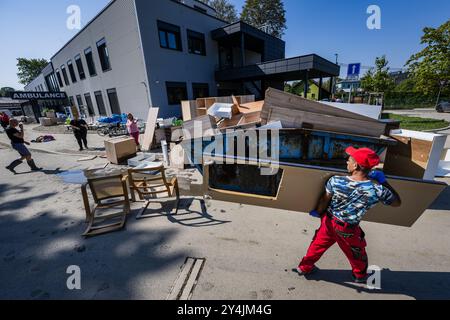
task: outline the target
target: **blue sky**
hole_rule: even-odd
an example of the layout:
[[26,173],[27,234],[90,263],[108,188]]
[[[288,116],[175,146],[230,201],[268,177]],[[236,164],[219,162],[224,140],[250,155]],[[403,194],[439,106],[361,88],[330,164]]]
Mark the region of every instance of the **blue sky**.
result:
[[[376,57],[386,54],[393,68],[402,68],[410,56],[421,49],[420,40],[423,28],[427,26],[436,27],[450,19],[450,0],[444,0],[327,0],[313,1],[309,0],[285,0],[288,29],[284,37],[287,57],[315,53],[329,60],[335,61],[335,53],[339,53],[339,63],[361,62],[365,66],[372,66]],[[74,4],[80,6],[83,26],[87,22],[107,4],[109,0],[0,0],[0,29],[4,34],[0,51],[0,87],[11,86],[17,89],[22,89],[17,80],[16,58],[20,57],[48,59],[77,32],[66,29],[67,7]],[[369,16],[366,12],[368,6],[373,4],[381,7],[382,21],[382,30],[370,30],[365,26]],[[240,11],[245,0],[230,0]]]

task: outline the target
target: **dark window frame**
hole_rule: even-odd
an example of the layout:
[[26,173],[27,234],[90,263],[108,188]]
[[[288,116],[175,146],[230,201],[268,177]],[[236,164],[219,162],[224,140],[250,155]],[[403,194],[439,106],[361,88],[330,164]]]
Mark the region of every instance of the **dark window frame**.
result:
[[[206,56],[206,38],[204,34],[191,30],[187,29],[188,49],[188,53],[202,56]],[[197,48],[194,48],[196,44],[197,44],[200,43],[202,48],[200,50],[196,51]]]
[[91,116],[95,116],[95,110],[93,104],[92,98],[90,94],[91,93],[85,93],[84,96],[89,115]]
[[70,78],[73,84],[78,82],[76,81],[78,81],[76,77],[75,71],[72,60],[71,59],[67,61],[67,65],[69,72]]
[[59,84],[60,88],[63,88],[64,86],[63,82],[59,69],[56,69],[55,73],[56,73],[57,80]]
[[[107,94],[108,100],[112,114],[122,114],[122,113],[119,100],[117,90],[114,88],[110,88],[112,89],[107,89]],[[111,96],[114,97],[117,103],[117,105],[118,106],[114,106],[113,100],[112,102]],[[118,110],[113,110],[117,108],[114,107],[117,107]]]
[[[167,92],[168,105],[180,105],[182,100],[183,101],[188,100],[187,83],[185,82],[166,82],[166,94]],[[181,90],[181,92],[177,92],[175,91],[174,93],[174,90]]]
[[[205,98],[210,97],[209,83],[192,83],[193,97],[194,100],[198,98]],[[206,89],[206,91],[205,95],[201,96],[197,94],[196,95],[196,90],[203,90],[201,89]]]
[[[161,48],[176,51],[182,52],[183,50],[182,40],[181,33],[181,28],[178,26],[158,20],[157,22],[159,42]],[[170,45],[169,37],[169,33],[175,36],[175,38],[176,48],[172,48]],[[163,44],[163,39],[165,43],[165,45],[163,45]]]
[[80,81],[86,79],[86,74],[84,70],[84,67],[82,62],[81,55],[79,54],[73,59],[75,60],[75,64],[77,68],[78,73]]
[[[103,94],[102,91],[97,91],[93,93],[95,94],[94,95],[99,113],[100,116],[107,116],[107,112],[105,102],[103,98]],[[99,99],[100,97],[101,104],[99,103]]]
[[84,53],[88,68],[88,70],[90,77],[94,77],[97,76],[97,73],[94,59],[93,54],[92,48],[90,47],[86,49],[85,48]]
[[106,40],[107,39],[103,38],[96,43],[96,44],[102,71],[104,72],[104,73],[112,70],[110,56]]
[[64,65],[63,64],[60,68],[63,76],[64,82],[65,85],[67,86],[71,85],[70,84],[68,76],[67,71]]

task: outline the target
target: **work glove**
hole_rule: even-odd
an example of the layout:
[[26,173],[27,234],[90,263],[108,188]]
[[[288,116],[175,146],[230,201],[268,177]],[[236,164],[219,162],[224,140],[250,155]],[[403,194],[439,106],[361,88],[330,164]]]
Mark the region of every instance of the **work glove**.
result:
[[310,212],[310,216],[316,218],[320,218],[323,216],[316,210],[314,210]]
[[385,174],[381,171],[375,170],[369,173],[369,178],[376,181],[380,184],[383,184],[387,182],[387,180]]

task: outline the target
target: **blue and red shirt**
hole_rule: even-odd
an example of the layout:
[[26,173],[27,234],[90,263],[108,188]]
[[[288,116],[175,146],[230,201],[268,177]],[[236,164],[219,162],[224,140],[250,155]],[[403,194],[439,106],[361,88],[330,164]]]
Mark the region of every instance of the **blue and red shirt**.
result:
[[333,197],[327,211],[342,221],[354,225],[359,224],[366,213],[380,202],[386,205],[391,205],[395,200],[395,195],[387,188],[372,181],[353,181],[349,176],[334,176],[326,183],[326,192]]

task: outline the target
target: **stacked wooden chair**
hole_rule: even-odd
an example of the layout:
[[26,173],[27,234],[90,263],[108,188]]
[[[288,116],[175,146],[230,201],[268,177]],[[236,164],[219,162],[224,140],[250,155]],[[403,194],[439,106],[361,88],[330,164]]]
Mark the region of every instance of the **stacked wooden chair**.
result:
[[163,195],[163,198],[171,198],[175,197],[174,214],[178,214],[178,209],[180,202],[180,195],[178,181],[175,177],[169,181],[166,176],[164,166],[154,167],[156,168],[134,169],[129,169],[128,174],[129,184],[132,200],[136,201],[135,193],[137,193],[140,200],[145,200],[145,203],[142,209],[137,215],[137,219],[141,219],[146,218],[145,212],[152,201],[159,200]]
[[[88,226],[83,236],[87,237],[99,235],[123,229],[124,228],[130,209],[129,195],[127,185],[127,175],[118,174],[105,177],[93,178],[89,179],[81,188]],[[120,212],[111,214],[102,214],[101,211],[115,208],[121,208]],[[92,194],[94,201],[94,207],[91,209],[87,190],[88,186]]]

